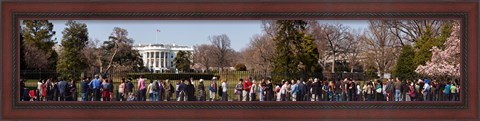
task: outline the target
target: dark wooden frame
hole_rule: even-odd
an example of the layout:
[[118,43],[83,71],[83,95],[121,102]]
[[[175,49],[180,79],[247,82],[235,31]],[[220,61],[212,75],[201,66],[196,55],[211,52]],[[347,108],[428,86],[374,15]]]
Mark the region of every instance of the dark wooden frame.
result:
[[[3,64],[1,89],[2,105],[2,116],[9,119],[26,118],[79,118],[83,119],[100,118],[231,118],[326,118],[334,119],[343,118],[412,118],[423,119],[427,118],[450,119],[478,119],[478,94],[477,57],[478,51],[477,47],[478,17],[478,2],[469,2],[457,3],[453,2],[433,3],[426,2],[416,3],[344,3],[310,2],[297,3],[285,2],[266,2],[222,3],[218,2],[188,3],[97,3],[90,2],[72,3],[37,3],[15,2],[3,2],[2,7],[2,58],[1,63]],[[16,91],[19,67],[18,61],[19,47],[18,42],[19,20],[24,19],[165,19],[173,20],[178,19],[196,20],[201,19],[230,20],[263,19],[373,19],[459,19],[462,23],[462,81],[465,89],[460,102],[442,102],[438,103],[426,102],[326,102],[319,103],[313,102],[164,102],[160,103],[144,102],[45,102],[19,102],[14,97],[18,96],[18,91]],[[286,115],[278,111],[287,111],[290,115]],[[42,114],[37,112],[56,112]]]

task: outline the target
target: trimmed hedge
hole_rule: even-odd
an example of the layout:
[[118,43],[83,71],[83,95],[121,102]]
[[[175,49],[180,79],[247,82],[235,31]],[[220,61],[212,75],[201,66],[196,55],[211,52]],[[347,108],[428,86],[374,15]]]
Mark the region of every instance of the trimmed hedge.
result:
[[128,78],[132,78],[134,79],[139,78],[142,74],[144,77],[144,78],[156,80],[159,79],[166,79],[175,80],[188,79],[192,77],[195,80],[203,79],[206,80],[211,80],[214,76],[217,77],[218,80],[219,76],[215,76],[214,74],[210,73],[177,73],[179,74],[173,73],[128,73],[127,76]]

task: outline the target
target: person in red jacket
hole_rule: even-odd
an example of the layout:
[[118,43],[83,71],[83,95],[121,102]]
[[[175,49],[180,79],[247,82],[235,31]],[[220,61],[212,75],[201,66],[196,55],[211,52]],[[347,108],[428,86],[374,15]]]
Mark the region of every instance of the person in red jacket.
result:
[[242,97],[243,97],[242,101],[249,101],[250,99],[249,100],[249,95],[252,84],[252,82],[250,82],[250,79],[245,79],[244,83],[243,84],[243,88]]

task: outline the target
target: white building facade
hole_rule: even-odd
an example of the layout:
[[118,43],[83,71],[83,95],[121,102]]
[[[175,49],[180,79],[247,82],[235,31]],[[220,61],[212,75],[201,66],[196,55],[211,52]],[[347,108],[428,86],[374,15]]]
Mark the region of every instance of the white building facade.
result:
[[142,59],[145,67],[156,72],[162,72],[166,70],[175,70],[175,66],[173,61],[179,51],[185,51],[192,52],[192,54],[194,50],[193,47],[189,46],[183,46],[172,44],[157,44],[141,45],[141,44],[137,46],[133,46],[133,49],[138,50],[140,55],[142,56]]

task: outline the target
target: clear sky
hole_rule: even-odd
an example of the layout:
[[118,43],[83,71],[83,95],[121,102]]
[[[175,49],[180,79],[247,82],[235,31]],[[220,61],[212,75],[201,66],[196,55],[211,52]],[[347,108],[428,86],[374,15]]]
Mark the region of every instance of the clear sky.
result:
[[[262,33],[261,24],[261,20],[75,20],[78,22],[87,24],[90,39],[97,39],[101,42],[105,41],[112,32],[114,27],[120,27],[126,29],[129,33],[128,37],[133,39],[135,44],[149,44],[158,43],[184,45],[190,46],[210,43],[207,37],[214,35],[226,34],[231,39],[231,47],[237,51],[239,51],[246,47],[253,35]],[[340,23],[344,25],[349,26],[353,29],[366,29],[368,25],[368,20],[320,20],[319,23]],[[65,27],[66,20],[50,20],[54,25],[54,31],[56,31],[55,37],[60,44],[62,37],[62,32],[66,26]],[[157,29],[161,31],[157,33]]]

